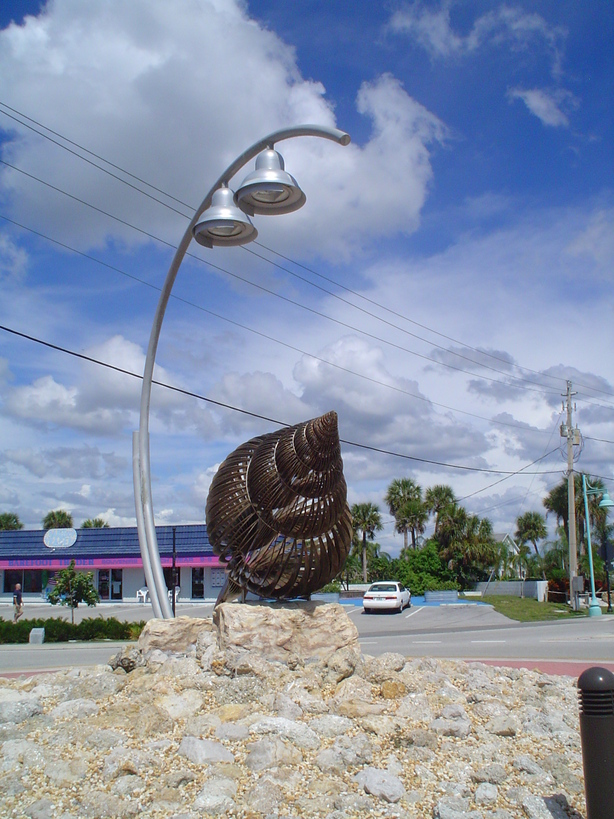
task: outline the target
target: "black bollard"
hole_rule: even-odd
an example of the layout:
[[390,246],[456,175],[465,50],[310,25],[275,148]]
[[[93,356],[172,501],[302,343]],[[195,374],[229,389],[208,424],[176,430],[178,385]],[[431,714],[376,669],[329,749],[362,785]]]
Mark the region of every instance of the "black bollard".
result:
[[578,679],[580,718],[580,727],[587,812],[587,819],[611,819],[614,815],[614,675],[609,670],[599,667],[591,667],[583,672]]

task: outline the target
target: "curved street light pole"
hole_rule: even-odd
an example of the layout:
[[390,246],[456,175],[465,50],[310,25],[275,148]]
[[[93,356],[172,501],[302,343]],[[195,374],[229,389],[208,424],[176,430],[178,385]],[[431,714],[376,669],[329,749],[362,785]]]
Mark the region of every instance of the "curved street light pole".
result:
[[149,416],[154,364],[162,323],[175,279],[193,236],[193,230],[202,214],[210,207],[215,193],[221,189],[227,188],[230,180],[245,165],[263,151],[273,148],[277,142],[301,136],[312,136],[332,140],[343,146],[350,144],[350,135],[337,129],[314,125],[304,125],[277,131],[258,141],[238,157],[223,173],[209,191],[196,211],[174,255],[161,292],[153,322],[145,364],[141,393],[139,431],[133,433],[133,476],[137,527],[145,577],[154,614],[158,618],[172,619],[173,613],[168,597],[160,557],[155,527],[151,488],[149,432]]

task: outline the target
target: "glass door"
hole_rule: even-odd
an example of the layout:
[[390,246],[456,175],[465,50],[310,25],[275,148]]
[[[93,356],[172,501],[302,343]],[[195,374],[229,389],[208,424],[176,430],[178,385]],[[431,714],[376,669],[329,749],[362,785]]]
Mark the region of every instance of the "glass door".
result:
[[111,600],[122,600],[123,596],[122,589],[122,569],[111,569]]
[[98,593],[102,601],[103,600],[109,600],[110,584],[110,571],[107,569],[99,569],[98,572]]

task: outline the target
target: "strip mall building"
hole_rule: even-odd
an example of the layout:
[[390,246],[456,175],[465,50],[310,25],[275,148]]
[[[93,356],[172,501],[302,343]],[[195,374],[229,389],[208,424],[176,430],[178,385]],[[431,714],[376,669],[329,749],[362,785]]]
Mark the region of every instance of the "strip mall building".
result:
[[[55,573],[69,565],[74,559],[77,570],[93,572],[95,585],[102,602],[136,602],[138,591],[146,585],[136,526],[117,528],[100,528],[0,531],[0,600],[11,600],[16,582],[21,584],[25,601],[45,599],[47,591],[53,586]],[[180,588],[177,599],[185,601],[202,601],[215,600],[225,580],[225,569],[213,552],[207,536],[205,525],[156,526],[159,551],[167,587],[172,588],[173,554]]]

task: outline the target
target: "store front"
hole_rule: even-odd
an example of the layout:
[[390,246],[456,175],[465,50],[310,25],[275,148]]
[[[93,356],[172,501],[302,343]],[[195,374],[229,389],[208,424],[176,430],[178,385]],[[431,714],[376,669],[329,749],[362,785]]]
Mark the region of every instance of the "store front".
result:
[[[77,570],[92,572],[95,587],[100,595],[101,603],[134,602],[138,600],[137,592],[146,586],[136,527],[121,527],[104,529],[0,531],[0,601],[10,601],[17,582],[21,585],[25,599],[39,600],[46,597],[53,585],[56,572],[67,567],[73,559]],[[225,570],[210,546],[204,525],[156,527],[160,556],[167,588],[177,587],[177,599],[183,601],[214,601],[225,581]]]

